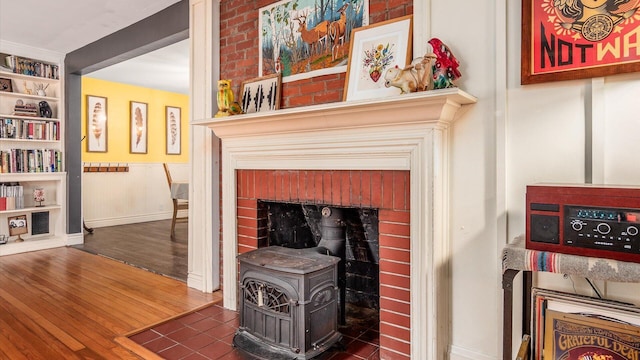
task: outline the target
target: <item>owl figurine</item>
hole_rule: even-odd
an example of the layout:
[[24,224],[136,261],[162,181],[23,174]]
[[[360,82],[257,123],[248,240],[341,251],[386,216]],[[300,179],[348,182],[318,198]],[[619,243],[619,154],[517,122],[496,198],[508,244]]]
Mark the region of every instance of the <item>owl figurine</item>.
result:
[[214,117],[222,117],[231,115],[231,108],[234,101],[234,96],[233,92],[231,88],[231,80],[219,80],[218,82],[217,101],[218,111]]
[[461,77],[462,75],[458,69],[459,63],[449,47],[437,38],[432,38],[427,42],[433,47],[433,55],[435,55],[435,60],[433,63],[433,88],[438,89],[456,87],[454,81]]

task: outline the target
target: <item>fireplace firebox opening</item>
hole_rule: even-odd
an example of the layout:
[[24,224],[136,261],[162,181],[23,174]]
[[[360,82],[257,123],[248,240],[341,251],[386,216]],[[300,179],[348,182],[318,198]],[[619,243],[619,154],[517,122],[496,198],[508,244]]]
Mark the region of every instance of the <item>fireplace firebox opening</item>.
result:
[[[264,201],[258,201],[258,212],[264,214],[260,220],[265,222],[258,227],[266,229],[266,240],[260,242],[261,246],[279,246],[297,249],[310,248],[319,246],[323,237],[323,209],[334,209],[340,212],[340,216],[344,225],[344,234],[346,241],[344,249],[344,276],[343,283],[338,282],[344,293],[346,312],[347,324],[354,321],[362,321],[362,317],[366,312],[367,322],[372,317],[378,323],[380,306],[379,293],[379,249],[378,210],[370,208],[336,207],[329,204],[310,204]],[[337,230],[325,230],[324,237],[334,237]]]

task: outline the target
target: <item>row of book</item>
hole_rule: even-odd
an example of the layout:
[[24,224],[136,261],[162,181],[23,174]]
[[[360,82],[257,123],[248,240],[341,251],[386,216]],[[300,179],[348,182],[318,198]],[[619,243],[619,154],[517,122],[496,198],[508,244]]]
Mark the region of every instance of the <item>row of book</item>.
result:
[[7,210],[24,209],[24,195],[23,186],[16,183],[0,183],[0,211]]
[[62,152],[54,149],[11,149],[6,151],[0,151],[0,173],[31,173],[54,172],[62,172]]
[[21,105],[16,104],[14,107],[14,113],[12,114],[19,116],[25,116],[38,117],[39,113],[38,107],[34,104],[29,103]]
[[50,64],[22,57],[11,55],[7,55],[5,59],[6,66],[12,70],[15,73],[46,78],[53,79],[59,79],[60,74],[58,65]]
[[6,119],[0,119],[0,138],[9,139],[47,140],[50,141],[60,140],[61,130],[59,121],[42,121],[4,118]]

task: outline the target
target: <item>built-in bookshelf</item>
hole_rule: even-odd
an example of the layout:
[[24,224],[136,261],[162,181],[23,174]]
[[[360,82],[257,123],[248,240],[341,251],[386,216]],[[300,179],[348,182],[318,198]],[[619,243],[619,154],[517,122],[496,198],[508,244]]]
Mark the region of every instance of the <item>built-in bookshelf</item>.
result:
[[65,229],[66,175],[63,162],[64,138],[64,120],[62,102],[63,91],[61,57],[56,54],[42,58],[38,56],[28,56],[20,47],[5,49],[0,42],[0,235],[9,235],[14,219],[26,219],[27,232],[19,236],[10,236],[8,243],[0,245],[0,256],[67,245],[67,237]]

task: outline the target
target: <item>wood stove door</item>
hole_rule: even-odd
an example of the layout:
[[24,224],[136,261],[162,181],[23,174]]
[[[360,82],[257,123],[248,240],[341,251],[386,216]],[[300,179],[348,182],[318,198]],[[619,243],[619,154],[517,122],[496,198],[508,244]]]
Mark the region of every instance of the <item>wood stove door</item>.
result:
[[285,283],[277,284],[263,280],[256,273],[257,277],[246,276],[242,284],[243,294],[242,298],[240,326],[250,333],[271,343],[288,349],[299,348],[293,330],[295,309],[291,306],[297,302],[296,293],[290,285]]

